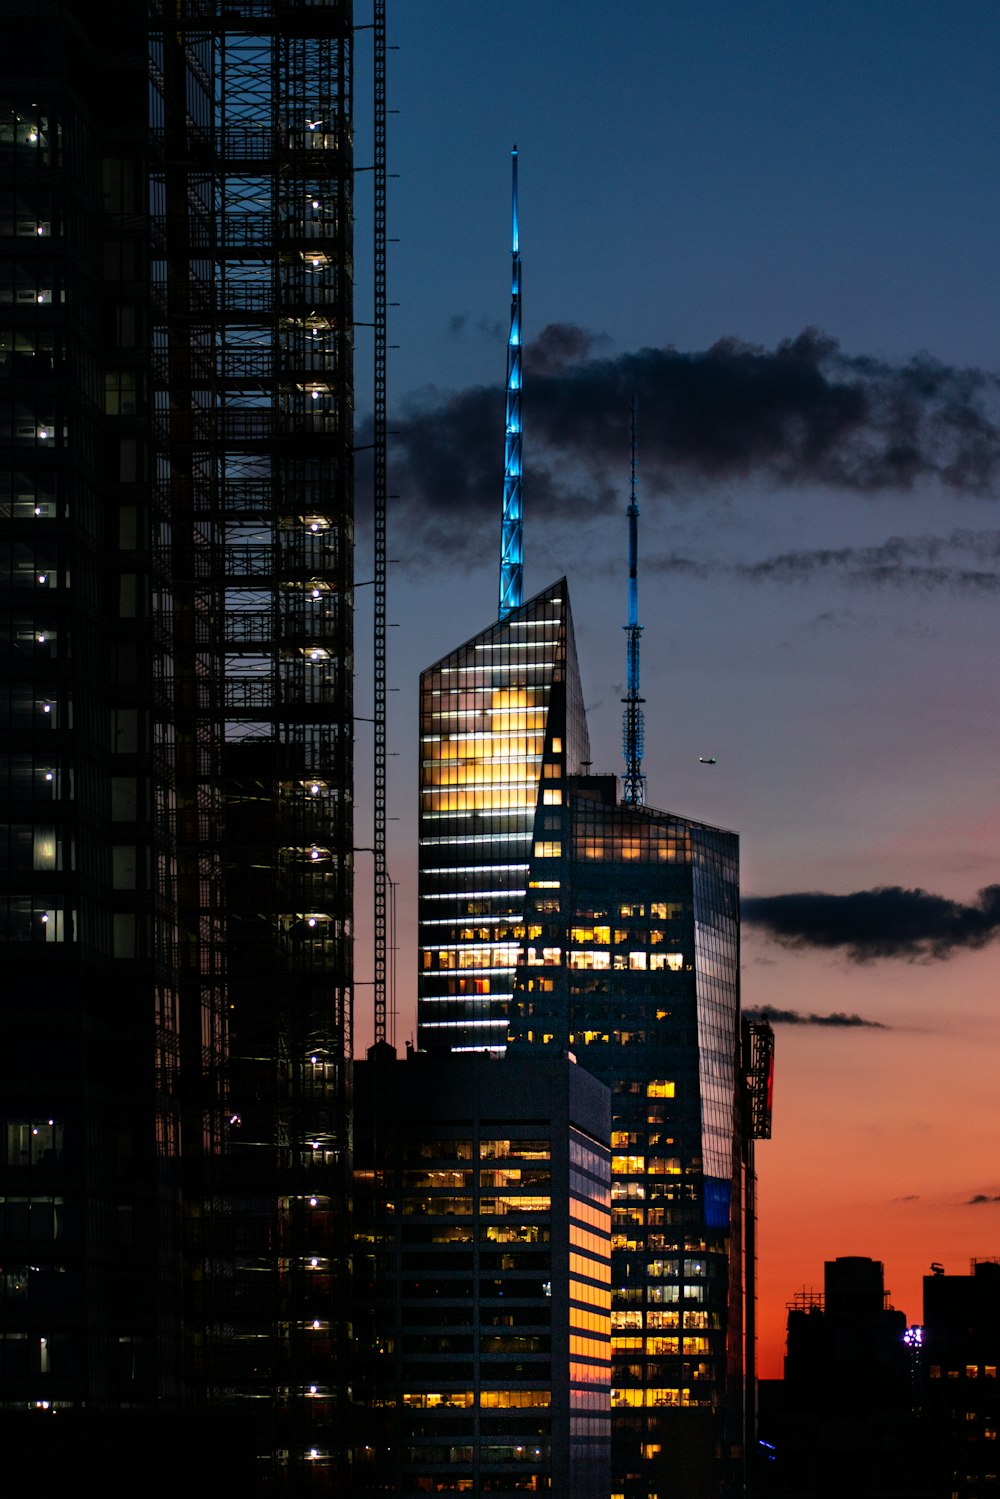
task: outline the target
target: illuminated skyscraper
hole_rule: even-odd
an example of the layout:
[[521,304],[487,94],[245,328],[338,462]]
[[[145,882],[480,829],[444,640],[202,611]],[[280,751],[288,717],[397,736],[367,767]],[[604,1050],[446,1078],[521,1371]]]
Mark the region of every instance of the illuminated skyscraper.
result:
[[546,867],[558,890],[535,896],[536,865],[530,868],[525,923],[543,928],[539,945],[527,947],[517,973],[512,1030],[515,1046],[567,1048],[612,1090],[613,1492],[632,1498],[715,1495],[717,1483],[737,1481],[743,1437],[744,1362],[742,1206],[745,1162],[739,987],[738,842],[736,835],[647,807],[618,802],[615,777],[569,778],[561,812],[562,860]]
[[567,585],[562,579],[426,670],[421,676],[420,787],[419,985],[418,1036],[421,1048],[504,1050],[507,1039],[511,995],[520,950],[541,935],[523,925],[529,878],[542,896],[550,862],[561,858],[562,807],[566,777],[586,764],[589,750]]
[[[572,774],[587,754],[574,660],[558,658],[535,676],[518,665],[508,621],[490,629],[424,675],[421,835],[422,950],[420,1032],[424,1046],[496,1046],[507,1035],[516,1048],[566,1050],[612,1089],[613,1346],[614,1493],[629,1499],[737,1493],[741,1481],[747,1376],[752,1360],[745,1333],[747,1201],[752,1203],[752,1133],[769,1133],[761,1058],[739,1016],[738,840],[734,834],[647,807],[618,802],[616,777]],[[535,630],[557,643],[555,604],[566,596],[562,583],[525,606],[525,613],[547,600]],[[530,693],[552,680],[548,707]],[[553,660],[552,644],[538,652],[545,664]]]

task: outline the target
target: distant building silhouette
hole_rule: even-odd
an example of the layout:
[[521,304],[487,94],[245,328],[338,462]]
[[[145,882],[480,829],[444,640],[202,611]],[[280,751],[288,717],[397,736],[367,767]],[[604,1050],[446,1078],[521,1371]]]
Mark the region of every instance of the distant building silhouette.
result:
[[762,1491],[789,1499],[916,1499],[930,1493],[913,1403],[915,1390],[913,1356],[906,1338],[906,1315],[887,1304],[882,1263],[853,1255],[825,1262],[824,1293],[801,1293],[789,1307],[784,1383],[768,1385],[760,1429],[775,1457],[762,1476]]

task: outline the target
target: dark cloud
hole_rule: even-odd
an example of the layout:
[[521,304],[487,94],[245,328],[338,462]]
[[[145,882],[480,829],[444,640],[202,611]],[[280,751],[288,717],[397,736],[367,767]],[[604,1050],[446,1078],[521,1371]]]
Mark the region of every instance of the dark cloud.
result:
[[977,1205],[987,1203],[996,1203],[1000,1202],[1000,1194],[989,1195],[989,1194],[978,1193],[969,1198],[965,1205]]
[[814,892],[747,898],[742,903],[743,920],[786,946],[796,948],[841,949],[856,963],[878,958],[945,959],[962,950],[981,948],[1000,935],[1000,884],[981,889],[975,901],[965,904],[917,888],[885,887],[843,895]]
[[[992,493],[1000,470],[998,378],[980,370],[951,368],[922,355],[903,365],[844,354],[834,340],[812,329],[769,350],[728,338],[701,353],[684,353],[667,346],[598,358],[598,339],[573,325],[549,325],[525,351],[524,409],[527,501],[532,517],[584,516],[606,508],[626,487],[629,398],[638,398],[643,505],[665,494],[680,496],[706,483],[759,476],[777,485],[829,485],[871,493],[908,488],[929,477],[972,495]],[[396,512],[411,530],[431,532],[444,516],[493,517],[501,490],[504,398],[498,367],[498,384],[444,395],[430,390],[405,402],[393,413],[392,488],[402,496]]]
[[843,1012],[836,1012],[826,1015],[810,1014],[793,1010],[783,1010],[766,1007],[744,1008],[742,1012],[747,1019],[765,1019],[774,1024],[808,1025],[843,1028],[867,1028],[888,1029],[883,1023],[862,1017],[856,1014],[850,1015]]
[[722,575],[749,583],[804,583],[822,573],[852,585],[879,589],[887,587],[925,592],[944,590],[959,595],[1000,593],[1000,571],[995,567],[956,566],[951,559],[957,552],[986,563],[1000,562],[1000,532],[957,530],[946,536],[893,537],[875,546],[816,549],[788,552],[753,563],[725,563],[695,559],[674,554],[655,556],[643,560],[643,571],[703,578],[712,575]]
[[919,1194],[908,1194],[906,1195],[894,1198],[892,1201],[897,1202],[908,1202],[920,1200]]

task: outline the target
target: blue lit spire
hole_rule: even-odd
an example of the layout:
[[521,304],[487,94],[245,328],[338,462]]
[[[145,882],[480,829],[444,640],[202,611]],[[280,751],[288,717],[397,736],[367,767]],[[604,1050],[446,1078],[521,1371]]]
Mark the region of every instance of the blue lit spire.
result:
[[506,417],[499,601],[499,619],[503,619],[523,603],[523,538],[521,416],[522,361],[521,356],[521,264],[519,252],[517,168],[517,145],[512,149],[512,291],[510,329],[507,350]]
[[643,628],[638,623],[637,555],[637,526],[639,511],[636,495],[636,406],[634,396],[631,405],[631,472],[630,501],[627,511],[629,527],[628,623],[625,627],[627,635],[627,690],[623,720],[623,753],[627,768],[623,777],[623,802],[635,805],[644,804],[645,778],[641,769],[644,750],[644,717],[641,705],[644,700],[640,695],[640,639]]

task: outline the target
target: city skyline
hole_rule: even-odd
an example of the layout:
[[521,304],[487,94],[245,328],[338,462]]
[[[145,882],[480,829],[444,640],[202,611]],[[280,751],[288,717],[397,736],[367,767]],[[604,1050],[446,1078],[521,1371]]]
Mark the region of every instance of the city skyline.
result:
[[[510,144],[520,147],[525,350],[525,585],[528,595],[569,573],[596,770],[618,772],[624,652],[629,382],[639,393],[640,606],[650,802],[741,833],[744,896],[760,901],[745,929],[744,1006],[769,1010],[779,1029],[774,1139],[759,1151],[761,1373],[779,1374],[785,1303],[835,1253],[883,1258],[896,1304],[918,1318],[920,1277],[934,1258],[954,1269],[995,1248],[992,1159],[999,1134],[988,1100],[998,1054],[991,1009],[991,905],[976,898],[996,877],[988,832],[997,804],[988,773],[998,714],[976,666],[988,651],[998,543],[988,508],[997,451],[990,332],[998,321],[989,250],[996,238],[996,206],[983,195],[994,88],[985,63],[997,20],[979,5],[955,18],[935,3],[914,14],[841,3],[819,24],[784,7],[639,7],[602,32],[597,9],[438,6],[393,12],[391,167],[402,174],[390,202],[394,313],[389,488],[402,494],[390,523],[392,651],[391,874],[398,883],[400,1040],[413,1033],[416,681],[420,669],[492,621],[498,567]],[[846,906],[836,898],[884,888],[925,891],[954,905],[887,898]],[[888,417],[903,404],[914,456],[890,474],[896,431]],[[369,976],[362,865],[359,871],[358,978]],[[820,463],[789,432],[813,435],[839,411],[843,437],[824,428]],[[782,390],[797,381],[815,394],[813,406],[781,405]],[[774,905],[773,897],[817,892],[829,898],[823,907]],[[701,446],[677,438],[683,415],[704,421]],[[801,945],[797,951],[767,937],[766,920]],[[365,714],[366,662],[358,653],[359,712]],[[905,937],[914,917],[938,946]],[[365,1043],[365,988],[359,989],[358,1042]],[[843,348],[800,334],[817,325]],[[362,809],[355,842],[369,842]],[[446,588],[447,611],[427,607]]]

